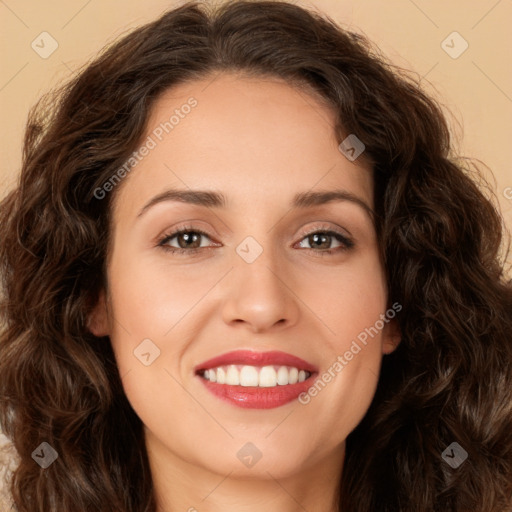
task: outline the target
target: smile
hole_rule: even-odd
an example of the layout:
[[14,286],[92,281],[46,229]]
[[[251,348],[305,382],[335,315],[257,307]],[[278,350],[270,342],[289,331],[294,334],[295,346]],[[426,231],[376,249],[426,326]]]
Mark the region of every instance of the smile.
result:
[[312,377],[318,373],[316,367],[295,356],[277,351],[259,353],[245,350],[231,352],[205,362],[195,368],[195,373],[210,392],[217,397],[238,407],[266,409],[284,405],[298,398],[300,394],[308,389],[312,383]]

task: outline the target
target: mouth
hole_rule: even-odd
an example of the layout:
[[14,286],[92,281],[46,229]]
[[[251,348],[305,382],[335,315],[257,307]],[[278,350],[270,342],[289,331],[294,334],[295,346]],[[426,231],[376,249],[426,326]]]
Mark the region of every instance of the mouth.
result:
[[318,373],[317,367],[300,358],[280,351],[258,352],[246,350],[239,350],[222,355],[202,363],[195,368],[195,374],[213,395],[238,407],[266,409],[284,405],[296,399],[311,386],[313,379]]

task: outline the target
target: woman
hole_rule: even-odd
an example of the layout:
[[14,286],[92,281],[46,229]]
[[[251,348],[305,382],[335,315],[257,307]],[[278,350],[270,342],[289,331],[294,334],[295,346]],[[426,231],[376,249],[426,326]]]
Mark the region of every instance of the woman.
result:
[[512,292],[499,257],[503,228],[497,209],[472,180],[464,162],[451,153],[448,128],[439,108],[411,79],[382,60],[362,37],[342,30],[330,20],[285,2],[230,2],[216,9],[190,2],[124,37],[62,89],[58,100],[40,104],[28,122],[21,184],[1,204],[4,331],[0,341],[1,426],[21,457],[10,488],[18,511],[61,511],[298,510],[319,511],[510,511],[512,482],[512,342]]

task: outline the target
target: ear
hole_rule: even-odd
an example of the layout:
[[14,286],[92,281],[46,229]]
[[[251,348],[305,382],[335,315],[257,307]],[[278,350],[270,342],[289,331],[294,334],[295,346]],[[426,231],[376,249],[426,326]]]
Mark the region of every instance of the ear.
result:
[[382,350],[383,354],[389,354],[393,352],[398,346],[401,340],[401,332],[398,323],[396,319],[390,319],[388,323],[385,324],[383,331]]
[[110,329],[106,299],[104,290],[102,289],[99,294],[98,300],[90,314],[88,319],[87,326],[90,332],[96,336],[101,337],[110,335]]

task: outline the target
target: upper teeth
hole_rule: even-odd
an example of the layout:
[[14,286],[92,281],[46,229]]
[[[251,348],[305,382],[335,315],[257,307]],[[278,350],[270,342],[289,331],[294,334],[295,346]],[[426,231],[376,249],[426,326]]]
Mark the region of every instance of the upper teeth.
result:
[[271,387],[278,385],[286,385],[304,381],[310,376],[310,372],[293,367],[279,366],[269,366],[259,367],[244,365],[229,365],[205,370],[203,376],[207,380],[221,384],[248,386]]

